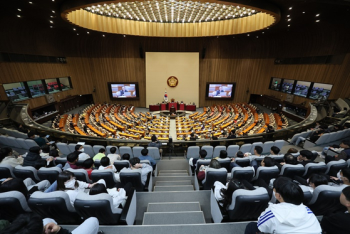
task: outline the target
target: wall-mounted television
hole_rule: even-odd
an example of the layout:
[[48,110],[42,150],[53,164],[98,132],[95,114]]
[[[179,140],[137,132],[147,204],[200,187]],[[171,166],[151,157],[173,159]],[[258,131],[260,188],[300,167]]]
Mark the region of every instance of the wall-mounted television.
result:
[[282,92],[291,94],[294,88],[295,80],[285,79],[283,79],[282,81],[281,90],[279,91],[283,91]]
[[236,83],[207,83],[206,90],[206,99],[233,99],[234,97]]
[[293,94],[299,96],[303,97],[307,97],[308,94],[311,86],[311,82],[301,81],[297,81],[295,87]]
[[108,82],[108,86],[110,97],[112,100],[115,99],[139,99],[139,92],[138,83],[136,82],[118,83],[112,82]]
[[326,100],[329,96],[331,92],[333,85],[329,84],[319,83],[313,83],[313,85],[310,92],[309,98],[317,100],[317,99],[322,100]]
[[282,80],[283,79],[279,78],[272,77],[270,83],[269,89],[273,90],[280,91],[281,87]]

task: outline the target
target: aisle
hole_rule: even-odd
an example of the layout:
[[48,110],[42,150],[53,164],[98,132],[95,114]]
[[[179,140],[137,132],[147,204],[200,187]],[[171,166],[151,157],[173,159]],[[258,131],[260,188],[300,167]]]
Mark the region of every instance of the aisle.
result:
[[170,123],[169,134],[169,137],[170,135],[173,139],[174,140],[178,139],[175,137],[177,136],[176,133],[176,123],[175,119],[170,119]]

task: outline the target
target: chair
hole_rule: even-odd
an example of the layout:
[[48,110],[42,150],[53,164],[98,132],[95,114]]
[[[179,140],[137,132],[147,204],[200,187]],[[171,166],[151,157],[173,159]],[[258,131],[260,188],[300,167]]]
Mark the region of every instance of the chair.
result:
[[231,173],[231,179],[235,179],[251,181],[254,176],[254,168],[249,166],[247,167],[236,167],[232,168]]
[[275,163],[280,163],[284,161],[284,155],[269,155],[269,157],[273,158]]
[[14,169],[11,165],[7,164],[0,164],[0,178],[16,178],[16,177],[13,172],[14,170]]
[[261,187],[254,190],[237,189],[232,195],[232,204],[228,207],[227,211],[228,217],[230,221],[237,221],[256,220],[265,209],[267,208],[270,198],[266,189]]
[[83,181],[83,182],[92,183],[92,182],[89,178],[86,170],[82,169],[75,169],[69,168],[65,170],[72,172],[76,178],[76,180]]
[[108,145],[107,147],[106,145],[106,154],[111,154],[110,150],[113,146],[114,148],[115,146],[116,150],[115,154],[119,154],[119,150],[117,146]]
[[221,150],[225,150],[226,152],[226,146],[217,146],[214,148],[213,157],[214,158],[219,157],[220,156],[220,152]]
[[236,154],[239,150],[239,146],[237,145],[229,145],[227,148],[227,154],[229,155],[227,156],[231,158],[236,157]]
[[282,149],[283,145],[284,147],[285,141],[283,140],[276,140],[274,146],[279,147],[277,148]]
[[270,181],[273,178],[277,178],[280,172],[277,166],[272,166],[274,167],[258,167],[256,174],[252,180],[254,181],[259,179],[263,179],[268,185]]
[[124,170],[120,172],[120,179],[122,184],[124,185],[130,182],[133,186],[138,192],[151,191],[152,185],[152,178],[151,176],[152,172],[149,172],[147,179],[147,181],[145,185],[142,184],[141,175],[141,171],[140,169],[137,169],[133,170]]
[[38,146],[38,145],[34,140],[30,139],[25,139],[25,143],[26,143],[29,150],[31,147]]
[[91,178],[93,182],[96,182],[101,179],[104,179],[106,183],[106,187],[109,188],[111,188],[116,187],[116,183],[118,182],[115,178],[114,174],[115,174],[112,169],[106,169],[104,170],[93,170],[91,174]]
[[291,178],[292,178],[296,175],[298,176],[302,176],[304,174],[305,170],[304,166],[300,164],[295,165],[285,164],[283,166],[281,170],[280,175],[285,176]]
[[145,147],[136,146],[132,148],[133,153],[134,157],[138,157],[142,156],[141,152],[144,148]]
[[253,154],[254,154],[254,150],[256,146],[261,146],[262,147],[265,145],[261,142],[254,142],[251,147],[250,153]]
[[121,156],[122,156],[127,153],[128,154],[130,155],[130,159],[131,158],[135,157],[133,155],[133,151],[132,153],[131,147],[125,146],[121,146],[120,148],[119,146],[119,151]]
[[239,166],[244,167],[250,166],[250,159],[248,158],[236,158],[235,161]]
[[80,224],[82,221],[80,216],[75,210],[70,201],[70,199],[67,193],[63,191],[56,191],[48,193],[45,193],[38,191],[33,193],[29,199],[28,204],[32,211],[38,214],[43,218],[49,217],[53,219],[58,223],[63,224]]
[[57,167],[53,167],[49,168],[41,167],[37,172],[37,174],[41,181],[42,180],[48,180],[51,184],[55,182],[57,180],[58,176],[62,171],[61,169]]
[[86,219],[90,217],[96,217],[99,221],[99,225],[111,225],[122,224],[133,225],[135,220],[136,214],[136,193],[133,189],[128,197],[123,209],[117,208],[113,205],[113,198],[109,194],[105,194],[89,195],[85,193],[79,193],[74,203],[74,206],[77,212],[82,218]]
[[10,144],[9,144],[6,136],[2,135],[0,135],[0,141],[1,145],[10,146]]
[[211,168],[207,168],[205,171],[205,178],[202,183],[203,185],[203,189],[206,190],[210,190],[216,181],[218,181],[224,184],[226,183],[227,179],[227,170],[224,168],[217,169]]
[[7,137],[7,141],[9,145],[10,146],[15,148],[19,148],[16,141],[16,138],[11,136],[9,136]]
[[56,145],[61,153],[65,155],[67,155],[71,153],[70,149],[69,149],[67,144],[65,143],[56,143]]
[[230,170],[231,159],[229,158],[227,158],[223,159],[219,158],[217,159],[221,166],[221,168],[226,168],[227,171],[231,171]]
[[74,152],[75,150],[75,146],[78,144],[71,143],[67,145],[69,146],[68,147],[71,152]]
[[160,160],[160,153],[158,148],[156,147],[147,147],[147,148],[149,152],[149,156],[150,156],[155,160]]
[[64,166],[67,162],[67,158],[61,158],[57,157],[55,161],[56,164],[62,164]]
[[189,146],[187,150],[187,154],[186,157],[187,159],[194,158],[199,158],[199,154],[200,148],[199,146]]
[[16,177],[16,178],[20,178],[24,180],[24,179],[29,178],[31,178],[33,181],[38,182],[40,181],[40,179],[37,174],[37,170],[34,167],[30,166],[23,166],[19,165],[14,168],[13,173]]
[[5,219],[11,222],[12,221],[20,214],[28,212],[31,212],[31,210],[28,206],[26,199],[26,198],[21,192],[15,191],[10,191],[8,192],[0,193],[0,208],[1,206],[0,213],[0,219]]
[[196,163],[196,172],[198,172],[200,167],[203,166],[201,165],[207,166],[209,165],[211,160],[207,159],[198,159]]
[[16,139],[16,140],[19,147],[23,149],[29,150],[29,149],[26,143],[25,144],[25,139],[19,138]]
[[201,150],[205,150],[207,152],[207,156],[205,158],[211,159],[213,155],[213,146],[207,146],[209,145],[205,146],[202,146]]
[[268,141],[264,143],[263,146],[263,150],[262,154],[270,154],[271,147],[274,146],[275,143],[272,141]]
[[336,176],[337,172],[342,169],[345,168],[349,167],[348,166],[347,162],[344,160],[342,159],[338,161],[331,161],[327,163],[327,169],[325,173],[331,176]]
[[315,188],[312,198],[310,201],[307,205],[312,211],[315,215],[325,215],[333,213],[340,211],[344,212],[347,209],[342,205],[340,203],[339,198],[341,194],[342,189],[343,189],[347,186],[334,186],[324,185],[320,185]]
[[251,152],[252,144],[244,144],[240,147],[240,151],[242,151],[244,153]]
[[130,164],[128,160],[123,160],[119,161],[115,161],[114,164],[115,167],[118,172],[125,167],[125,168],[129,168]]
[[90,157],[94,157],[95,153],[94,155],[93,147],[90,145],[83,145],[84,153],[88,154]]
[[94,145],[93,147],[94,155],[98,154],[100,149],[103,148],[105,149],[105,147],[101,145]]
[[304,197],[303,204],[308,204],[312,198],[313,194],[311,193],[310,188],[309,186],[301,185],[299,185],[302,190],[304,194]]
[[305,165],[305,173],[303,174],[303,178],[307,179],[308,178],[313,174],[322,174],[326,172],[327,171],[327,167],[325,163],[324,162],[320,162],[318,163],[309,163]]

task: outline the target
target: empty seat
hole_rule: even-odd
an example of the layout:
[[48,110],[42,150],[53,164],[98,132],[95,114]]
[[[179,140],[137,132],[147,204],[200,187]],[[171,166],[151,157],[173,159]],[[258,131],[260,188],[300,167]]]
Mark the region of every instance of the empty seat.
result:
[[254,168],[249,166],[247,167],[236,167],[232,168],[231,173],[231,178],[233,179],[244,180],[251,181],[254,176]]
[[297,175],[298,176],[302,176],[304,174],[305,170],[304,166],[300,164],[296,165],[284,164],[281,170],[280,175],[285,176],[291,178],[292,178]]
[[142,156],[141,152],[144,148],[145,147],[136,146],[132,148],[133,153],[134,157],[138,157]]
[[219,157],[220,156],[220,152],[221,150],[225,150],[226,152],[226,146],[216,146],[214,149],[213,154],[213,158]]
[[331,161],[327,163],[327,169],[325,173],[331,176],[336,176],[339,170],[343,169],[344,168],[348,167],[348,165],[346,161],[342,159],[338,161]]
[[99,153],[99,151],[101,148],[105,149],[105,147],[101,145],[95,145],[94,144],[93,149],[95,155]]
[[37,174],[41,181],[42,180],[48,180],[51,184],[57,180],[59,173],[63,172],[62,171],[61,169],[57,167],[53,167],[49,168],[41,167],[37,172]]
[[45,193],[38,191],[33,193],[29,199],[28,204],[32,211],[38,214],[43,218],[50,218],[54,219],[57,223],[64,224],[80,224],[82,220],[80,216],[75,210],[70,201],[70,199],[67,193],[63,191],[56,191],[48,193]]
[[131,147],[125,146],[121,146],[120,148],[119,146],[119,151],[121,156],[123,156],[125,154],[129,154],[131,159],[132,158],[134,157],[132,152]]
[[92,157],[95,155],[93,149],[91,145],[83,145],[84,151],[84,153],[88,154],[91,158]]
[[4,219],[10,221],[10,222],[14,220],[18,215],[27,212],[31,212],[31,210],[28,205],[27,202],[26,198],[21,192],[15,191],[12,191],[8,192],[0,193],[0,205],[1,209],[0,210],[0,219]]
[[160,153],[158,148],[156,147],[148,147],[147,146],[148,152],[149,150],[148,155],[154,159],[155,160],[160,160]]
[[115,161],[114,164],[115,167],[118,172],[120,172],[121,169],[125,168],[129,168],[130,164],[128,160],[122,160],[120,161]]
[[264,147],[263,146],[265,145],[261,142],[254,142],[252,145],[250,152],[252,154],[254,154],[254,150],[256,146]]
[[187,150],[187,159],[194,158],[199,158],[199,154],[200,148],[199,146],[189,146]]
[[13,173],[16,177],[16,178],[20,178],[24,180],[24,179],[29,178],[31,178],[33,181],[38,182],[40,181],[40,179],[37,174],[37,170],[34,167],[30,166],[23,166],[19,165],[14,168]]
[[257,168],[256,174],[252,180],[254,180],[263,179],[268,185],[272,178],[277,178],[280,172],[277,166],[269,167],[261,167],[263,166]]
[[67,155],[71,153],[70,149],[69,149],[67,144],[65,143],[56,143],[56,145],[59,150],[62,154]]
[[228,157],[236,157],[236,154],[239,150],[239,146],[237,145],[230,145],[227,147],[227,151]]
[[201,150],[205,150],[207,152],[207,156],[204,158],[208,158],[211,159],[213,156],[213,146],[202,146]]
[[274,146],[275,143],[272,141],[268,141],[264,143],[263,146],[263,150],[262,154],[270,154],[271,147]]
[[1,180],[3,178],[16,178],[16,177],[13,172],[14,170],[14,169],[11,165],[7,164],[0,164],[0,176]]
[[82,181],[85,182],[90,183],[92,182],[89,178],[86,170],[82,169],[75,169],[69,168],[65,170],[72,172],[76,178],[76,180]]
[[25,143],[26,143],[29,150],[31,147],[38,146],[38,145],[34,140],[30,139],[25,139]]
[[110,146],[106,146],[106,154],[111,154],[110,150],[113,146],[114,148],[115,146],[116,150],[115,154],[119,154],[119,150],[117,146],[116,146],[108,145]]
[[202,182],[204,191],[205,190],[210,190],[216,181],[218,181],[224,184],[226,183],[227,179],[227,170],[224,168],[217,169],[211,168],[207,168],[205,171],[205,178]]
[[107,189],[108,188],[111,188],[116,187],[116,183],[118,182],[115,177],[114,174],[115,174],[112,169],[106,169],[104,170],[93,170],[91,174],[91,178],[93,182],[96,182],[101,179],[105,180]]
[[69,145],[68,143],[68,147],[71,152],[74,152],[75,150],[75,146],[78,145],[74,143],[70,143]]
[[252,144],[244,144],[240,147],[240,151],[242,151],[244,153],[251,152]]
[[320,162],[318,163],[309,163],[305,165],[305,173],[303,175],[304,178],[308,178],[313,174],[323,174],[327,171],[327,167],[325,163],[324,162]]

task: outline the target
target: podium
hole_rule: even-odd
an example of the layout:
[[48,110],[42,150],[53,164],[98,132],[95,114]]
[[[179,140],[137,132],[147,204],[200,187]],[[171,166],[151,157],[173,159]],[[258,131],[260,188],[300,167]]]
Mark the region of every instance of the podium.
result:
[[172,102],[168,103],[168,105],[169,111],[172,106],[176,109],[174,110],[177,110],[177,103],[175,102]]
[[185,104],[183,103],[181,104],[179,104],[179,110],[185,110]]
[[159,111],[160,109],[160,105],[149,105],[149,111]]
[[171,114],[176,113],[176,109],[174,105],[171,105],[170,110],[170,112]]

